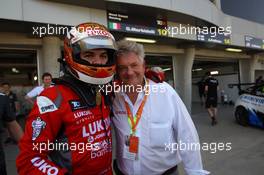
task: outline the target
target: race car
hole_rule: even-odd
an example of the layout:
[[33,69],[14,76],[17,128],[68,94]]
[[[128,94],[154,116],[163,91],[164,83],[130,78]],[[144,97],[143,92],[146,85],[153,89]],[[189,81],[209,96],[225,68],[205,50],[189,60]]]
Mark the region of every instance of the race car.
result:
[[247,83],[249,84],[233,84],[229,85],[230,87],[234,86],[238,86],[239,88],[239,93],[240,95],[235,104],[235,111],[234,113],[236,121],[240,124],[244,126],[253,125],[264,129],[264,83],[259,84],[255,84],[251,86],[245,90],[241,90],[241,86],[246,85],[252,85],[252,83]]

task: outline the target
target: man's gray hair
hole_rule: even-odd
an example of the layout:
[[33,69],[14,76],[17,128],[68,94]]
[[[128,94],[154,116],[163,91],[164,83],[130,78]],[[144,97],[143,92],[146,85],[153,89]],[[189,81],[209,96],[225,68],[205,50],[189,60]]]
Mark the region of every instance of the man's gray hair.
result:
[[123,40],[118,41],[117,44],[117,48],[118,48],[117,52],[117,56],[129,53],[130,52],[134,52],[139,58],[143,63],[144,61],[145,53],[143,45],[135,42],[133,41],[128,41],[123,39]]

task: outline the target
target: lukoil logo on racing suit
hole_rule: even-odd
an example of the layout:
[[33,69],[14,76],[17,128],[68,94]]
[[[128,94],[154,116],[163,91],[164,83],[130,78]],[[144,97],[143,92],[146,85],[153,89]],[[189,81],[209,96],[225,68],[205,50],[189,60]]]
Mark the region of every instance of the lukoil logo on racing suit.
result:
[[59,170],[58,169],[57,167],[54,167],[50,165],[44,160],[39,157],[34,157],[36,158],[31,159],[31,164],[32,162],[33,166],[37,167],[41,172],[46,174],[49,175],[57,175]]
[[91,111],[87,110],[86,111],[82,111],[74,113],[74,115],[75,119],[85,117],[83,116],[87,116],[90,115],[92,118],[91,114],[92,116],[93,114]]
[[101,119],[88,124],[88,126],[83,126],[82,131],[82,136],[85,137],[89,137],[90,135],[94,135],[94,134],[103,130],[104,130],[103,123],[104,122],[106,129],[105,127],[106,131],[110,126],[110,120],[111,119],[107,118],[102,121]]

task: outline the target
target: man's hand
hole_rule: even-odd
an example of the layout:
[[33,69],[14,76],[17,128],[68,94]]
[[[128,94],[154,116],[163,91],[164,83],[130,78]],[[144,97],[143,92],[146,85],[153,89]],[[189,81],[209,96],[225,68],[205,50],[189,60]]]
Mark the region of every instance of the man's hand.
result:
[[26,95],[25,97],[25,101],[26,99],[32,106],[34,103],[35,102],[31,99],[33,98],[31,98]]

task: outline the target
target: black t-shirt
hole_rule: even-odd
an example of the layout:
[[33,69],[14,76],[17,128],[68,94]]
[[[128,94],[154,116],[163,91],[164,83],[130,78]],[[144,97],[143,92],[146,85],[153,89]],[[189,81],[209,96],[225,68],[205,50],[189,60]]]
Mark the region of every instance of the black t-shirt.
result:
[[15,120],[15,114],[10,108],[10,104],[8,96],[4,95],[5,94],[0,93],[0,131],[2,131],[3,127],[5,122],[10,122]]
[[11,91],[8,96],[10,105],[12,111],[16,113],[16,108],[15,103],[17,102],[17,98],[16,94]]
[[200,96],[201,95],[205,94],[204,93],[205,87],[205,82],[206,81],[202,80],[197,83]]
[[217,90],[218,84],[218,80],[212,77],[210,77],[205,80],[205,85],[208,86],[207,96],[210,97],[217,97]]

